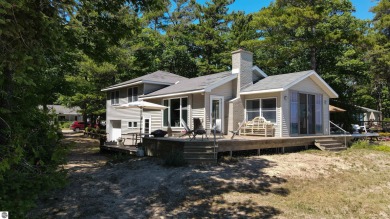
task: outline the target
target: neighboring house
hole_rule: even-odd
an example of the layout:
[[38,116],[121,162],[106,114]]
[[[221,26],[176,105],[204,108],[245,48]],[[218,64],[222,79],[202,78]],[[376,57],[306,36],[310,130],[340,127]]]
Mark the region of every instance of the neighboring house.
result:
[[116,109],[115,106],[140,99],[169,107],[163,111],[153,110],[144,110],[143,122],[144,126],[143,132],[149,133],[154,130],[159,129],[177,131],[182,131],[183,129],[180,119],[184,119],[190,127],[193,127],[193,118],[199,118],[206,129],[211,129],[217,120],[221,125],[222,131],[226,134],[231,130],[237,130],[239,122],[252,119],[257,116],[262,116],[273,123],[275,128],[274,137],[280,137],[310,135],[329,135],[329,98],[338,98],[337,94],[314,70],[271,76],[267,76],[263,71],[253,64],[253,53],[242,50],[232,52],[232,70],[215,74],[188,79],[171,73],[159,71],[134,79],[102,89],[107,92],[107,131],[109,135],[108,140],[113,140],[125,133],[137,132],[139,128],[140,113],[138,109]]
[[359,125],[373,125],[370,123],[373,123],[374,125],[378,125],[376,124],[381,121],[382,115],[381,111],[376,110],[360,106],[355,106],[360,112],[356,114],[357,118],[361,124]]
[[81,109],[78,107],[68,108],[64,106],[60,105],[47,105],[47,107],[48,109],[56,114],[57,114],[58,120],[59,121],[82,121],[82,115],[79,113],[77,112]]

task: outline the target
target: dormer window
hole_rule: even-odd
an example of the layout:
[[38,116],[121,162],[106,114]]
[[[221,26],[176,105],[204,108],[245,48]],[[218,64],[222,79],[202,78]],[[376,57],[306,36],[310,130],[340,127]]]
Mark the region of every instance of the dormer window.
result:
[[133,88],[128,88],[128,101],[129,103],[132,102],[138,101],[138,87],[131,87]]

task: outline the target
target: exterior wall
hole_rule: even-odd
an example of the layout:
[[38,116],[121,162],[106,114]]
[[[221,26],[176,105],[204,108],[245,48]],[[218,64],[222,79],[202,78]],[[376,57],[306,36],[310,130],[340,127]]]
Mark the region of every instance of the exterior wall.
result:
[[[108,141],[114,140],[116,139],[111,139],[110,133],[112,130],[111,122],[109,121],[116,120],[120,120],[121,124],[122,134],[135,132],[139,132],[139,127],[137,128],[129,129],[127,125],[129,121],[136,121],[138,124],[140,120],[140,110],[136,108],[134,109],[116,109],[115,106],[111,105],[111,92],[113,91],[108,91],[107,93],[106,106],[106,121],[107,127],[106,127],[108,134]],[[128,88],[120,88],[119,91],[119,104],[117,105],[120,105],[128,103]],[[134,87],[138,87],[138,93],[141,94],[143,93],[143,86],[136,86]]]
[[[198,93],[196,94],[192,94],[192,100],[191,102],[192,106],[191,110],[192,114],[192,118],[200,118],[202,123],[205,128],[207,127],[205,124],[205,103],[204,99],[205,95],[203,94]],[[191,128],[193,128],[193,121],[191,121]]]
[[239,126],[238,123],[240,123],[244,121],[245,115],[245,107],[244,109],[245,104],[241,98],[236,98],[230,101],[229,102],[229,118],[228,129],[229,131],[233,131],[237,130]]
[[205,98],[206,126],[207,128],[211,128],[212,124],[211,123],[211,117],[210,100],[211,96],[222,96],[224,101],[223,102],[223,130],[222,130],[225,134],[228,133],[229,113],[229,101],[235,97],[235,93],[232,80],[229,82],[224,84],[214,89],[209,93],[206,93]]
[[[275,137],[281,137],[282,115],[281,100],[281,93],[279,92],[275,92],[273,93],[255,94],[242,96],[241,98],[243,102],[244,108],[245,106],[246,100],[254,99],[269,98],[276,98],[276,123],[274,127],[275,129]],[[244,117],[246,114],[246,109],[244,112]]]

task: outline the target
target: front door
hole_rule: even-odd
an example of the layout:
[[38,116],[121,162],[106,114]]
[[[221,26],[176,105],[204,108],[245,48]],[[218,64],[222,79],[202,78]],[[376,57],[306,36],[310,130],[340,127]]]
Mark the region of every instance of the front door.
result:
[[223,132],[223,97],[221,96],[211,96],[210,101],[212,102],[210,103],[211,111],[210,109],[211,115],[211,119],[210,123],[211,127],[210,128],[216,127],[217,130]]

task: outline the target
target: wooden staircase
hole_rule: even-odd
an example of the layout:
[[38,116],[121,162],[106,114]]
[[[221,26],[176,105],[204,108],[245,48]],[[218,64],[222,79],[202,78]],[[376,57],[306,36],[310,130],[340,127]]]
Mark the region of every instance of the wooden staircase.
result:
[[348,148],[342,143],[338,142],[338,141],[331,138],[328,138],[324,139],[316,139],[314,145],[323,151],[338,151],[345,150]]
[[213,164],[217,163],[217,146],[214,146],[212,142],[209,143],[211,144],[206,145],[198,144],[194,142],[189,144],[188,143],[184,146],[184,150],[183,155],[184,153],[184,159],[190,164]]

